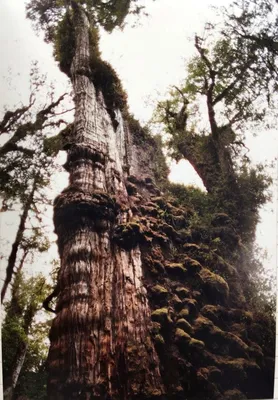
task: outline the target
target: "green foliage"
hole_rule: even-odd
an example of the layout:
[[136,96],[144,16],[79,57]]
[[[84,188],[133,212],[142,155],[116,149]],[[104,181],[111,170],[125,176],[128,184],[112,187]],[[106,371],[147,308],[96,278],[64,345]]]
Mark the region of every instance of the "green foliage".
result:
[[106,31],[110,32],[117,27],[123,28],[124,21],[128,14],[132,14],[139,15],[144,8],[143,6],[138,5],[139,1],[137,0],[111,0],[107,1],[97,0],[76,0],[72,3],[62,0],[30,0],[26,7],[27,11],[27,17],[34,22],[37,29],[43,29],[45,32],[45,37],[46,41],[52,41],[54,37],[57,25],[61,20],[72,5],[84,7],[92,23],[102,26]]
[[167,164],[165,154],[164,156],[163,149],[163,145],[162,138],[160,135],[156,135],[152,137],[155,143],[154,149],[153,167],[154,165],[154,176],[157,184],[163,191],[168,184],[167,180],[170,172],[170,170]]
[[60,70],[68,75],[70,74],[70,69],[75,50],[75,27],[72,20],[72,15],[68,10],[64,16],[59,23],[57,27],[54,42],[54,54],[55,60],[59,62]]
[[19,347],[22,342],[29,344],[28,354],[26,358],[26,368],[33,370],[38,369],[46,355],[47,348],[42,339],[46,340],[46,331],[41,331],[39,324],[37,327],[34,323],[35,316],[40,309],[43,301],[50,290],[50,285],[46,284],[46,279],[41,275],[29,278],[24,278],[22,272],[18,272],[13,283],[11,300],[4,304],[6,314],[2,328],[3,362],[3,373],[4,377],[8,376],[12,368],[16,353]]

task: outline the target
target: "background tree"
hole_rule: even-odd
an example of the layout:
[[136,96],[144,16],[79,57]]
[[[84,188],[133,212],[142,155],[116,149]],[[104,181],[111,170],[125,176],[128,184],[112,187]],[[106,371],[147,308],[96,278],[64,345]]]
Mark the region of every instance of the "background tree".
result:
[[[54,158],[48,155],[54,152],[52,136],[58,128],[66,122],[58,116],[68,111],[64,109],[61,113],[57,106],[61,105],[66,95],[62,95],[57,101],[53,101],[53,91],[50,87],[45,99],[40,99],[38,94],[41,89],[46,87],[46,77],[39,74],[38,66],[34,63],[30,75],[30,89],[29,104],[12,111],[6,111],[0,125],[0,133],[4,138],[0,147],[0,194],[2,202],[2,213],[11,209],[21,209],[20,221],[7,263],[5,280],[1,292],[1,303],[4,298],[9,284],[15,271],[19,253],[23,253],[21,264],[34,244],[38,248],[36,240],[40,235],[39,231],[43,228],[43,214],[51,203],[45,190],[49,185],[51,176],[57,168]],[[50,243],[44,238],[45,243],[40,245],[40,250],[44,251],[48,249]],[[45,105],[45,100],[50,103]]]
[[3,360],[4,388],[4,398],[8,400],[13,398],[14,391],[21,371],[24,365],[25,374],[29,370],[39,371],[43,364],[43,360],[46,356],[47,347],[46,342],[46,332],[42,330],[42,325],[36,324],[35,319],[38,312],[41,309],[43,300],[49,291],[50,285],[46,283],[46,278],[41,275],[28,278],[24,278],[22,269],[16,273],[12,288],[11,299],[5,303],[5,308],[6,314],[2,328]]
[[263,166],[253,167],[250,163],[245,142],[246,133],[253,127],[257,125],[267,128],[267,114],[271,111],[274,119],[275,112],[270,103],[266,101],[266,97],[270,98],[270,94],[265,90],[272,81],[272,76],[261,75],[255,72],[256,59],[252,42],[243,52],[239,40],[224,34],[220,35],[213,27],[207,26],[207,38],[195,37],[195,47],[198,54],[187,64],[187,78],[179,88],[175,87],[171,90],[168,100],[162,101],[158,104],[155,117],[158,122],[162,123],[165,131],[168,135],[168,146],[172,155],[178,160],[183,157],[189,161],[201,178],[208,192],[218,203],[219,211],[226,212],[230,215],[234,222],[234,226],[246,240],[252,241],[254,237],[255,227],[258,221],[258,209],[269,199],[267,191],[271,181],[265,172]]

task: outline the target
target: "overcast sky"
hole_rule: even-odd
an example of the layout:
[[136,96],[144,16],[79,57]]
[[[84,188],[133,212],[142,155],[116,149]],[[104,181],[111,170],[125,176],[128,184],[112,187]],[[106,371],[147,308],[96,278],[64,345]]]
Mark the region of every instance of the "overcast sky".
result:
[[[195,32],[202,32],[205,21],[212,20],[214,13],[209,6],[227,5],[227,0],[171,0],[158,0],[154,2],[146,0],[149,17],[141,19],[140,25],[134,28],[128,27],[121,31],[116,31],[111,34],[103,33],[101,37],[101,46],[103,57],[111,63],[121,77],[124,87],[128,93],[130,108],[137,118],[145,122],[151,117],[152,111],[151,100],[155,99],[157,93],[165,93],[170,85],[177,84],[184,78],[185,62],[194,52],[192,38]],[[32,60],[38,60],[41,71],[48,74],[49,80],[55,82],[57,96],[66,91],[68,80],[66,76],[60,72],[52,56],[52,47],[43,42],[42,37],[37,37],[31,27],[30,22],[25,19],[24,1],[20,0],[1,0],[0,29],[0,113],[5,105],[11,107],[27,100],[29,92],[29,73]],[[268,250],[271,259],[265,265],[269,268],[275,268],[276,230],[276,215],[272,210],[276,208],[276,196],[274,192],[273,203],[267,206],[261,214],[262,222],[258,228],[257,243]],[[247,139],[252,159],[257,162],[274,159],[277,154],[277,141],[276,132],[264,132],[259,137]],[[170,178],[176,182],[191,183],[201,185],[201,181],[192,168],[184,161],[178,164],[172,163]],[[0,235],[13,239],[17,221],[15,212],[2,216],[0,227]],[[56,183],[57,194],[66,184],[65,174]],[[55,250],[48,257],[56,256]],[[272,170],[273,177],[277,178]]]

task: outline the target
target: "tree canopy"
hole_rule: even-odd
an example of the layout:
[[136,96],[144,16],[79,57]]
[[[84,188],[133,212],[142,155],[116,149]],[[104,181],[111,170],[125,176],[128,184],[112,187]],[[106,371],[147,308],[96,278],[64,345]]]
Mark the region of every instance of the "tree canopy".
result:
[[36,22],[38,28],[42,28],[46,33],[46,40],[49,41],[53,40],[55,34],[55,30],[58,24],[64,16],[66,11],[74,4],[78,4],[84,7],[92,23],[99,25],[109,32],[110,32],[116,27],[123,27],[124,21],[128,14],[138,14],[145,8],[140,4],[140,0],[110,0],[106,1],[98,0],[36,0],[31,0],[27,6],[27,17]]
[[[276,120],[275,95],[273,88],[276,83],[274,71],[265,71],[265,61],[261,53],[263,51],[254,40],[242,43],[242,39],[235,29],[229,34],[228,30],[229,20],[227,16],[221,26],[206,25],[204,37],[195,36],[196,55],[187,63],[186,77],[179,87],[172,87],[167,98],[157,104],[154,120],[162,124],[164,131],[167,135],[170,154],[176,159],[186,158],[196,170],[209,193],[214,196],[220,208],[232,216],[239,230],[253,234],[258,220],[258,210],[269,198],[267,190],[271,181],[262,165],[256,166],[251,165],[245,140],[247,132],[256,132],[257,128],[268,130],[270,118],[272,123]],[[245,14],[245,10],[238,7],[237,11]]]

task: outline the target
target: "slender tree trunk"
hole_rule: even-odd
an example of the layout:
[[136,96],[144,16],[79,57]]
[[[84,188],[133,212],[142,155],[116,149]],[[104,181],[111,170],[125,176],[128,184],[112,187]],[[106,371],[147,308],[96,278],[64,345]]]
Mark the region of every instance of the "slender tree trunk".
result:
[[[28,348],[28,344],[27,340],[22,339],[18,346],[13,362],[8,375],[4,380],[4,400],[11,400],[21,371],[24,363]],[[13,285],[11,303],[8,316],[11,320],[12,319],[20,318],[22,313],[22,308],[21,308],[18,295],[19,281],[17,280]],[[27,338],[35,313],[35,309],[31,303],[25,312],[24,319],[23,330]],[[23,255],[21,259],[17,270],[17,274],[22,270],[28,251],[26,250]]]
[[6,270],[6,275],[4,283],[1,292],[1,303],[3,303],[6,293],[8,286],[12,279],[15,269],[16,260],[19,248],[22,240],[29,211],[33,201],[36,188],[36,180],[35,178],[32,189],[24,205],[23,212],[20,218],[20,221],[14,243],[13,243],[11,252],[9,256],[8,263]]
[[24,363],[28,347],[28,345],[26,342],[22,341],[19,346],[16,354],[15,358],[11,375],[6,380],[4,383],[4,400],[12,400],[14,391],[21,371]]
[[138,246],[128,252],[117,246],[112,239],[113,230],[116,224],[125,223],[133,216],[128,205],[128,197],[123,180],[124,176],[122,166],[127,155],[122,154],[124,133],[122,123],[115,133],[110,117],[106,110],[102,95],[97,96],[94,86],[89,77],[89,23],[83,10],[75,6],[76,51],[71,70],[76,109],[74,129],[76,143],[69,148],[66,167],[70,174],[70,185],[56,200],[54,206],[54,219],[61,259],[61,267],[58,278],[59,293],[56,310],[57,315],[53,323],[50,334],[51,345],[49,355],[49,378],[48,393],[49,399],[111,399],[116,400],[161,398],[164,391],[158,366],[158,359],[149,334],[150,312],[145,289],[142,283],[141,255]]

